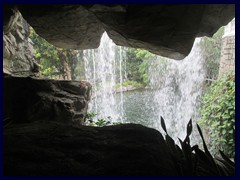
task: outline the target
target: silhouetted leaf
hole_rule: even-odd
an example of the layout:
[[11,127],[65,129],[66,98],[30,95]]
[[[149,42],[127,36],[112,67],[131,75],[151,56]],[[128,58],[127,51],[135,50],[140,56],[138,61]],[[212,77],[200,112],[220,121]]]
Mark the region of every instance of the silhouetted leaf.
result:
[[192,153],[192,149],[190,145],[190,140],[188,134],[185,139],[181,144],[184,157],[185,161],[185,167],[184,169],[186,174],[189,175],[193,175],[194,173],[195,165],[193,164]]
[[216,159],[216,163],[219,168],[219,169],[223,176],[224,175],[234,175],[235,173],[235,168],[236,167],[232,166],[223,159],[221,159],[217,157],[214,159]]
[[235,167],[235,163],[230,160],[223,152],[224,151],[219,150],[220,153],[222,158],[230,165],[233,167]]
[[192,120],[191,118],[187,125],[187,135],[190,136],[192,132]]
[[195,146],[191,147],[191,150],[194,151],[195,149],[199,149],[199,146],[197,145],[193,145]]
[[195,149],[195,152],[197,156],[199,161],[200,161],[199,165],[204,169],[209,172],[211,172],[212,175],[220,175],[220,173],[218,169],[216,168],[217,164],[216,167],[212,162],[211,158],[207,155],[206,154],[206,153],[199,149]]
[[166,134],[167,134],[167,131],[165,123],[163,117],[161,115],[161,125]]
[[173,139],[168,135],[166,135],[166,141],[169,148],[171,154],[175,157],[179,159],[181,158],[181,154],[179,154],[179,152],[175,143]]
[[218,167],[215,162],[207,147],[204,139],[203,136],[202,132],[198,124],[197,125],[198,130],[203,142],[204,150],[206,154],[209,158],[211,161],[211,163],[215,168],[219,175],[220,173]]
[[182,155],[183,157],[181,149],[178,147],[177,146],[172,138],[167,134],[166,137],[166,142],[169,149],[172,160],[176,170],[177,170],[178,175],[185,175],[183,174],[182,159]]
[[182,147],[183,145],[183,143],[181,139],[179,137],[178,139],[180,143]]
[[202,139],[205,153],[210,157],[212,157],[206,145],[202,132],[198,124],[197,123],[197,127],[200,135]]
[[211,159],[201,150],[198,148],[194,149],[194,150],[196,154],[199,158],[199,160],[200,158],[202,162],[203,161],[207,164],[211,165],[212,163],[211,164]]

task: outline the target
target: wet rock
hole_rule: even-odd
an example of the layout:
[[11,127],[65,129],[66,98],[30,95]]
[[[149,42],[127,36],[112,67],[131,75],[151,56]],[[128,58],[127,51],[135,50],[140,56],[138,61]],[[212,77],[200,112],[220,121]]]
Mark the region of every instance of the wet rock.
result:
[[40,120],[55,121],[63,122],[67,124],[73,124],[78,125],[83,124],[86,117],[87,112],[88,102],[90,98],[91,86],[90,84],[84,81],[68,81],[58,80],[42,79],[31,77],[20,77],[5,75],[4,78],[4,118],[10,118],[15,123],[23,123],[36,121]]

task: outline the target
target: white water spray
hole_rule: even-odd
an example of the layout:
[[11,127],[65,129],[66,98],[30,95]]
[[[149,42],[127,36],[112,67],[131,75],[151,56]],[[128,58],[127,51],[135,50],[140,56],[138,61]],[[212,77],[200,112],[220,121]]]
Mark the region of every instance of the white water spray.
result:
[[198,109],[205,79],[204,61],[201,55],[201,52],[199,46],[200,39],[196,39],[191,52],[186,58],[180,61],[165,58],[161,62],[159,67],[154,70],[150,73],[151,77],[150,79],[151,85],[156,88],[153,92],[153,100],[156,122],[154,128],[161,130],[160,121],[161,115],[165,121],[169,131],[168,132],[176,141],[178,137],[183,140],[186,135],[186,127],[189,120],[192,119],[194,128],[192,139],[194,143],[198,140],[193,137],[198,137],[198,133],[196,131],[196,122],[199,117]]
[[[154,56],[149,69],[150,83],[150,90],[142,92],[128,92],[124,96],[122,84],[127,77],[126,70],[126,61],[124,48],[116,46],[109,38],[105,32],[102,37],[100,47],[94,50],[88,50],[84,51],[85,73],[86,79],[93,84],[93,95],[89,110],[98,114],[97,118],[102,118],[106,119],[110,116],[112,120],[125,123],[130,122],[137,123],[141,123],[147,126],[157,129],[161,131],[160,119],[161,115],[164,119],[168,128],[169,133],[176,141],[177,137],[183,139],[186,134],[186,126],[191,117],[195,126],[198,116],[198,108],[205,76],[204,65],[200,50],[198,46],[199,39],[196,40],[190,54],[184,60],[178,61],[157,56]],[[116,87],[117,81],[120,85],[120,92],[116,94]],[[118,57],[116,55],[116,47],[119,50]],[[130,94],[135,93],[135,97]],[[141,115],[144,111],[146,115]],[[148,96],[144,95],[148,92]]]
[[[122,53],[122,49],[120,46],[120,56],[119,60],[120,65],[119,70],[120,75],[119,80],[117,80],[116,73],[117,68],[118,70],[116,59],[116,49],[117,47],[108,36],[106,32],[102,36],[100,45],[98,49],[84,50],[83,55],[85,66],[85,74],[86,80],[90,82],[93,86],[93,96],[89,106],[89,112],[97,113],[97,118],[101,118],[108,119],[108,117],[111,117],[112,121],[118,121],[122,122],[123,114],[123,103],[122,82],[123,82],[122,75],[122,68],[123,60]],[[121,90],[120,92],[121,96],[121,100],[118,102],[116,102],[116,93],[115,88],[117,81],[121,81],[120,82],[121,86],[120,85]]]

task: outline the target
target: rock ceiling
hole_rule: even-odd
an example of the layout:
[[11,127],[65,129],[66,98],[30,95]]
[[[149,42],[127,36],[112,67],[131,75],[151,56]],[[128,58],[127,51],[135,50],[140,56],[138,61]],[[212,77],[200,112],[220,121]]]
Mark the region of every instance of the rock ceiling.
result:
[[[195,37],[206,36],[212,36],[220,27],[225,25],[235,17],[235,5],[231,4],[188,4],[168,5],[164,4],[154,5],[94,5],[59,5],[16,5],[29,24],[35,29],[38,34],[57,47],[75,49],[85,49],[96,48],[99,46],[101,37],[105,30],[111,39],[118,45],[130,47],[141,48],[148,50],[153,53],[163,56],[175,59],[182,59],[190,53]],[[8,20],[12,6],[9,5],[4,7],[4,25]]]

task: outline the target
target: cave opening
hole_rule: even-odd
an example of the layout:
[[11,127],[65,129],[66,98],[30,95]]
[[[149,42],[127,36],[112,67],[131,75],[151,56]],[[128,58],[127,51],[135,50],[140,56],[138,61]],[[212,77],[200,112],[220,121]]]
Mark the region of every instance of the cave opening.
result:
[[[18,134],[25,133],[16,127],[15,123],[20,127],[26,123],[32,123],[31,128],[37,127],[40,121],[40,126],[48,132],[55,128],[56,124],[50,124],[45,128],[43,121],[58,122],[83,128],[82,131],[87,131],[89,127],[102,127],[100,138],[92,139],[95,141],[109,138],[108,143],[113,143],[107,134],[107,126],[112,127],[116,132],[115,136],[123,138],[124,124],[129,124],[129,128],[135,129],[133,124],[140,124],[146,127],[152,128],[165,134],[161,118],[165,120],[169,135],[180,145],[177,141],[185,138],[187,125],[192,118],[193,128],[193,133],[191,137],[191,145],[198,144],[202,145],[202,141],[196,126],[201,120],[205,139],[212,154],[218,154],[217,150],[222,149],[232,160],[235,155],[235,143],[233,137],[235,130],[235,103],[233,105],[235,88],[235,22],[234,18],[227,26],[221,28],[211,37],[196,38],[191,51],[183,60],[176,60],[154,54],[146,50],[116,45],[108,36],[107,32],[104,32],[99,43],[99,47],[94,49],[77,50],[60,48],[48,43],[45,39],[40,37],[30,25],[22,17],[18,10],[12,20],[14,27],[4,35],[4,118],[7,136],[12,128],[17,128]],[[204,100],[204,96],[212,96],[226,91],[215,92],[215,94],[209,94],[211,85],[216,89],[222,89],[226,86],[230,92],[229,105],[220,108],[218,103],[211,109],[206,109],[209,104],[208,100]],[[87,149],[82,149],[79,156],[82,163],[85,156],[89,160],[100,158],[96,154],[103,151],[94,152],[81,143]],[[59,138],[61,130],[66,137],[71,137],[75,132],[71,130],[67,131],[61,126],[56,138]],[[205,119],[211,117],[229,120],[223,121],[210,123]],[[108,166],[103,173],[100,169],[96,174],[111,174]],[[78,175],[91,174],[89,170],[83,170]],[[132,174],[120,168],[119,174]],[[131,132],[127,131],[125,135],[137,138]],[[217,126],[222,127],[215,132],[210,132]],[[227,112],[220,114],[225,108],[229,108]],[[204,117],[207,111],[213,112]],[[215,85],[218,80],[222,86]],[[53,172],[43,169],[47,174]],[[110,160],[106,158],[106,162],[112,164]],[[94,129],[88,132],[95,134]],[[121,130],[121,136],[116,133]],[[143,167],[137,166],[138,171]],[[226,125],[228,129],[221,128]],[[215,134],[220,131],[220,136]],[[210,144],[213,139],[215,144]],[[77,152],[73,152],[75,158]],[[212,129],[206,126],[213,126]],[[47,134],[46,138],[51,138]],[[57,148],[59,144],[55,144]]]

